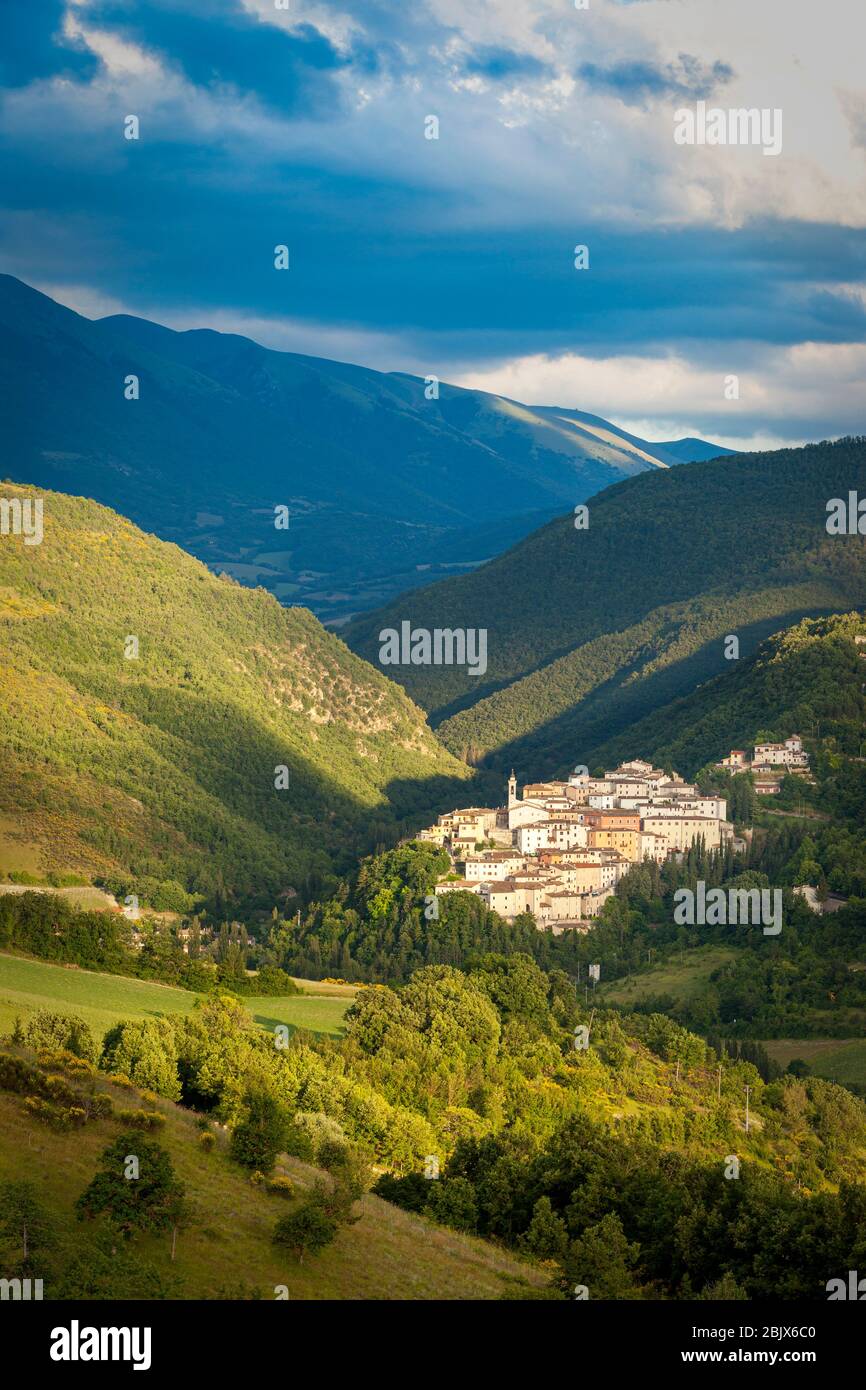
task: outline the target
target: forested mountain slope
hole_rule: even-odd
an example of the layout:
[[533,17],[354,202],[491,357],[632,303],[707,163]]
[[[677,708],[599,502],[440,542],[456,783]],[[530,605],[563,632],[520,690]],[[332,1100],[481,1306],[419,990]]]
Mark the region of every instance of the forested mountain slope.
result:
[[[451,801],[468,771],[444,751],[403,691],[360,660],[304,609],[285,609],[270,595],[215,576],[185,552],[144,533],[115,513],[86,499],[42,492],[44,539],[37,545],[11,533],[0,538],[0,827],[1,869],[59,873],[148,875],[230,903],[255,899],[268,905],[312,874],[323,874],[397,831],[416,812],[426,820],[439,795]],[[5,483],[1,493],[8,502],[33,500],[33,489]]]
[[725,669],[724,636],[737,634],[742,659],[765,637],[805,615],[848,610],[866,603],[866,537],[827,534],[827,500],[866,493],[866,441],[858,438],[765,454],[743,455],[640,476],[611,487],[589,502],[589,529],[576,529],[571,516],[557,519],[475,573],[432,585],[354,623],[345,635],[353,648],[375,662],[381,630],[409,619],[415,627],[487,628],[489,668],[482,678],[453,666],[392,666],[387,668],[428,711],[445,744],[460,756],[501,768],[514,762],[527,777],[547,772],[584,748],[600,746],[641,718]]
[[730,747],[748,749],[758,739],[781,739],[796,731],[806,737],[833,734],[835,752],[857,758],[866,725],[866,625],[862,614],[854,613],[803,621],[767,639],[752,657],[728,663],[728,671],[635,724],[627,733],[588,752],[593,761],[610,766],[622,757],[639,756],[680,769],[685,776],[692,776],[704,765],[728,753]]

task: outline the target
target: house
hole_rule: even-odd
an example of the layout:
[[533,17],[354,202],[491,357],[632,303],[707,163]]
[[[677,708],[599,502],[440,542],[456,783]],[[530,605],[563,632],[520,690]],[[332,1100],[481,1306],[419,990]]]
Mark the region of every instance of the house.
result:
[[464,877],[470,882],[495,881],[510,877],[525,867],[525,856],[512,850],[493,850],[467,858],[456,865],[458,870],[462,870]]
[[738,772],[748,770],[748,759],[745,750],[732,749],[729,754],[719,762],[716,766],[727,769],[733,772]]
[[703,839],[706,849],[719,849],[723,842],[722,822],[712,817],[688,813],[680,814],[676,812],[654,810],[651,814],[645,815],[641,820],[641,830],[665,836],[668,842],[669,849],[686,850],[699,839]]
[[809,761],[808,755],[803,750],[800,735],[792,735],[783,742],[756,744],[754,749],[753,764],[763,766],[808,767]]
[[848,899],[842,895],[833,893],[827,894],[823,900],[819,898],[817,887],[810,885],[798,885],[793,890],[796,895],[803,897],[813,911],[822,915],[835,913],[847,904]]
[[781,779],[777,776],[759,774],[754,776],[754,788],[756,793],[760,795],[774,795],[780,793],[781,783]]
[[[648,859],[659,864],[669,855],[681,856],[699,837],[710,848],[720,848],[732,835],[732,827],[726,820],[726,798],[703,795],[676,773],[669,773],[636,759],[595,779],[581,772],[567,779],[526,784],[520,797],[514,771],[508,776],[506,805],[493,809],[470,806],[447,813],[421,837],[443,845],[456,872],[435,887],[438,895],[457,890],[474,892],[507,922],[523,913],[531,913],[539,925],[581,929],[596,916],[628,867]],[[494,842],[496,848],[480,849],[482,841]],[[789,755],[798,754],[792,739]]]

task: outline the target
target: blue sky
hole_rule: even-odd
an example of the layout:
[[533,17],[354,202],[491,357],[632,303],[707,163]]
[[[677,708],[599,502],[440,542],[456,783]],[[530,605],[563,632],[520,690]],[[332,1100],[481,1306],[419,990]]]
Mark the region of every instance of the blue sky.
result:
[[[0,171],[3,193],[0,266],[85,313],[136,312],[182,328],[203,325],[246,333],[270,345],[478,385],[529,401],[593,410],[652,438],[695,432],[738,445],[798,441],[866,430],[866,100],[861,72],[866,20],[851,0],[764,0],[591,0],[584,11],[567,0],[428,0],[335,4],[266,0],[4,0],[0,21]],[[785,123],[782,153],[768,158],[756,147],[682,147],[673,142],[674,113],[701,100],[715,106],[780,109]],[[273,270],[273,247],[290,246],[291,270]],[[573,269],[576,244],[590,246],[590,270]],[[140,139],[123,139],[124,117],[138,115]],[[425,140],[425,119],[439,119],[439,139]],[[726,398],[725,380],[739,377],[739,399]]]

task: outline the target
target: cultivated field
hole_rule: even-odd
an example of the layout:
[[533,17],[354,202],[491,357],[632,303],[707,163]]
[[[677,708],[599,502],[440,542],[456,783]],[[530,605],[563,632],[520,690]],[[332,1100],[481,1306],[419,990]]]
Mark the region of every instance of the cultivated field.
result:
[[866,1085],[866,1039],[860,1038],[844,1039],[832,1038],[812,1039],[780,1039],[766,1040],[762,1044],[770,1056],[784,1067],[795,1058],[805,1061],[810,1067],[813,1074],[839,1083],[854,1082]]
[[[0,953],[0,1032],[10,1032],[16,1015],[25,1020],[40,1008],[79,1014],[98,1037],[121,1019],[140,1019],[168,1013],[190,1013],[198,997],[191,992],[163,984],[82,970]],[[306,996],[248,998],[244,1001],[257,1022],[269,1028],[282,1023],[294,1030],[303,1028],[316,1033],[338,1035],[342,1030],[342,1020],[353,994],[345,990],[338,994],[317,993]]]
[[735,949],[719,946],[702,946],[673,957],[662,965],[600,987],[598,993],[602,1002],[632,1005],[639,1000],[668,994],[678,1000],[687,1000],[703,989],[712,973],[735,957]]

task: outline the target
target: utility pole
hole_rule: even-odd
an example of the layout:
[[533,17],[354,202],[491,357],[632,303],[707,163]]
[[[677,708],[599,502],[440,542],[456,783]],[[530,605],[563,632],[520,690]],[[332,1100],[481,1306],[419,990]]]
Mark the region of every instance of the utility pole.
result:
[[749,1114],[749,1099],[751,1087],[747,1085],[745,1086],[746,1100],[745,1125],[745,1130],[748,1134],[750,1125]]
[[676,1065],[676,1082],[679,1083],[680,1073],[680,1060],[678,1057]]
[[722,1068],[721,1063],[718,1068],[718,1082],[717,1097],[720,1101],[721,1097]]

